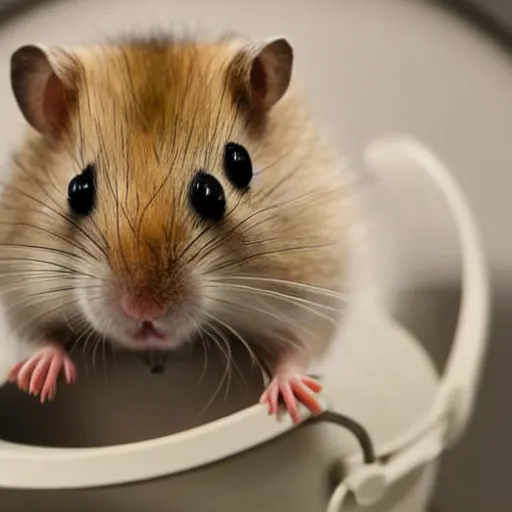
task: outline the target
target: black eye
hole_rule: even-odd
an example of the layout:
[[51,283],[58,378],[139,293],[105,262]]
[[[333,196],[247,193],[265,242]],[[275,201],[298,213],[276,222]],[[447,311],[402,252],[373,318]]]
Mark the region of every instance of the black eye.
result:
[[95,170],[93,165],[88,165],[79,175],[74,177],[70,182],[68,188],[68,202],[71,209],[76,215],[88,215],[93,209],[95,202],[95,178],[94,174]]
[[244,189],[248,187],[251,181],[253,173],[252,170],[252,163],[248,152],[244,147],[236,143],[230,142],[225,145],[224,164],[224,169],[228,178],[234,186],[240,189]]
[[213,176],[201,171],[194,176],[190,186],[190,200],[193,207],[202,217],[213,220],[220,220],[223,216],[225,211],[226,203],[224,191],[220,182]]

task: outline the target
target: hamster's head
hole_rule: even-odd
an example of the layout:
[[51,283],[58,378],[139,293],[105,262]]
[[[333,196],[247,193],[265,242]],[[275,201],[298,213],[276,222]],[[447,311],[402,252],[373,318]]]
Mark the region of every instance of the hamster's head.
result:
[[[313,135],[304,136],[305,116],[286,99],[292,71],[292,49],[285,39],[250,44],[234,38],[207,43],[163,40],[137,41],[73,50],[25,46],[13,53],[11,73],[13,90],[21,111],[33,130],[19,156],[17,181],[22,164],[38,174],[20,203],[35,195],[40,200],[29,207],[30,222],[45,230],[35,233],[20,222],[16,241],[38,239],[37,247],[44,245],[46,259],[52,250],[52,267],[69,286],[64,306],[89,323],[101,336],[132,349],[175,348],[186,342],[200,327],[213,330],[225,324],[223,313],[251,300],[251,294],[234,300],[227,290],[243,291],[243,285],[225,282],[233,276],[293,282],[295,265],[320,265],[318,251],[308,256],[305,248],[285,257],[287,242],[319,230],[317,221],[311,228],[298,203],[291,211],[276,205],[302,196],[305,205],[312,183],[286,187],[286,176],[299,175],[316,148]],[[312,237],[310,246],[326,240]],[[26,214],[18,211],[18,221]]]

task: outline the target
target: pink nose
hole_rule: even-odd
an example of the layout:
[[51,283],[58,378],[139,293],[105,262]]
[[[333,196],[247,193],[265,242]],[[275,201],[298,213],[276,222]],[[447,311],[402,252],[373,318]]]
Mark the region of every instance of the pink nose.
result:
[[134,319],[146,321],[154,320],[162,316],[164,309],[163,303],[152,296],[148,294],[140,295],[127,294],[122,295],[121,302],[121,306],[127,317]]

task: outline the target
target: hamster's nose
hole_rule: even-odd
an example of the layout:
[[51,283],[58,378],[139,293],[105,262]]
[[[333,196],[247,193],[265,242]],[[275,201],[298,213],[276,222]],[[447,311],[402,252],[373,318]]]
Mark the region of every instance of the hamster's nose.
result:
[[147,321],[155,320],[162,316],[164,311],[164,305],[162,301],[148,293],[134,295],[130,293],[125,293],[121,298],[121,306],[124,313],[127,317],[138,320]]

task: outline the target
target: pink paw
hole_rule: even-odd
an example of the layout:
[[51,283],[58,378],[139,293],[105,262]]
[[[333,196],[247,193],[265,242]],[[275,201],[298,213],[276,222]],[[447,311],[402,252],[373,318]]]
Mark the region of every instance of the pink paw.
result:
[[9,381],[17,384],[20,389],[27,392],[32,395],[39,395],[42,404],[47,400],[51,400],[55,397],[57,386],[57,380],[62,370],[67,383],[72,385],[76,380],[76,367],[67,354],[64,349],[54,344],[48,344],[28,359],[19,363],[12,368],[8,376]]
[[322,390],[322,386],[314,379],[297,372],[278,372],[260,398],[260,403],[267,405],[269,414],[273,414],[277,413],[279,400],[282,399],[286,408],[292,419],[296,424],[300,422],[300,416],[298,410],[298,404],[300,403],[309,409],[312,413],[317,414],[321,413],[323,409],[315,394]]

